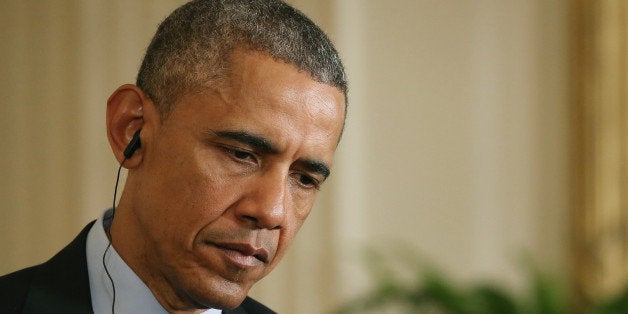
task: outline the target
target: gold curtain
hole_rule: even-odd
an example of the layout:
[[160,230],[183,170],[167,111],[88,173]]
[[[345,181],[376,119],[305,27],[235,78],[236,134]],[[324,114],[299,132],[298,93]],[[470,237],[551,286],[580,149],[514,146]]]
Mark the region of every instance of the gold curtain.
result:
[[576,284],[581,297],[591,300],[610,296],[621,291],[628,284],[628,110],[627,106],[628,94],[628,2],[623,0],[577,0],[575,8],[574,73],[575,102],[577,106],[576,180],[575,195],[574,232],[576,259]]

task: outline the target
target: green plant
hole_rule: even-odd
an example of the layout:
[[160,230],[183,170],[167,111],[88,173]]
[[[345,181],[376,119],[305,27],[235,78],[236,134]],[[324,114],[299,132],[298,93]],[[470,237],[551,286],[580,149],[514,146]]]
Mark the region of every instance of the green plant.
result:
[[452,314],[558,314],[572,313],[593,314],[628,314],[628,290],[612,299],[593,304],[585,309],[574,309],[569,307],[573,304],[568,288],[558,280],[536,267],[531,261],[526,262],[527,287],[522,293],[516,294],[500,285],[492,283],[483,283],[467,285],[455,283],[435,267],[421,261],[417,258],[408,258],[408,256],[396,256],[395,260],[404,260],[411,276],[399,276],[399,267],[393,267],[379,254],[369,250],[366,259],[375,283],[374,288],[369,293],[342,306],[337,312],[342,314],[361,313],[419,313]]

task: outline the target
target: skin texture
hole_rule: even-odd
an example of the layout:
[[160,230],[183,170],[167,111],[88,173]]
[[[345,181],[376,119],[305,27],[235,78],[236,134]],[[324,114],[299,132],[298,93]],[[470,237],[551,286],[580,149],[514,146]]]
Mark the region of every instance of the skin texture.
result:
[[308,73],[300,72],[293,66],[256,52],[236,51],[231,55],[231,70],[226,82],[183,96],[168,117],[162,121],[151,100],[134,85],[123,85],[109,98],[107,116],[108,136],[115,155],[122,162],[122,152],[136,130],[141,127],[142,146],[124,165],[130,172],[110,231],[113,245],[125,261],[147,285],[165,309],[174,313],[196,312],[204,308],[234,308],[240,304],[253,284],[270,272],[281,259],[310,211],[319,188],[331,166],[343,125],[345,100],[341,91],[335,87],[314,81]]

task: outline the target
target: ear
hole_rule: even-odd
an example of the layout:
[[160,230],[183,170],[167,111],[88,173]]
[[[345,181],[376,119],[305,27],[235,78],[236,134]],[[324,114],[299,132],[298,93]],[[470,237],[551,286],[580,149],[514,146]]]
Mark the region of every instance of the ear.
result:
[[[115,90],[108,100],[107,105],[107,112],[106,119],[108,140],[115,156],[119,163],[124,162],[124,167],[129,169],[137,167],[141,163],[145,149],[140,148],[128,159],[124,160],[124,151],[138,129],[143,128],[146,120],[145,113],[146,107],[150,107],[149,111],[152,111],[153,104],[149,97],[137,86],[129,84],[125,84]],[[139,133],[143,145],[144,143],[144,129]]]

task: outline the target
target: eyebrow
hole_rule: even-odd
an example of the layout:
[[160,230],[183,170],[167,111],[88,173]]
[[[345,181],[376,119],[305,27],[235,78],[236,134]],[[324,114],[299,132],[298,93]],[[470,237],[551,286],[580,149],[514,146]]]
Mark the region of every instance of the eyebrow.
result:
[[[249,146],[255,150],[262,153],[275,154],[279,151],[268,139],[245,131],[212,131],[216,136],[229,139],[234,140]],[[330,168],[325,162],[312,159],[306,159],[298,161],[306,170],[313,172],[322,176],[324,180],[328,178],[330,174]]]

